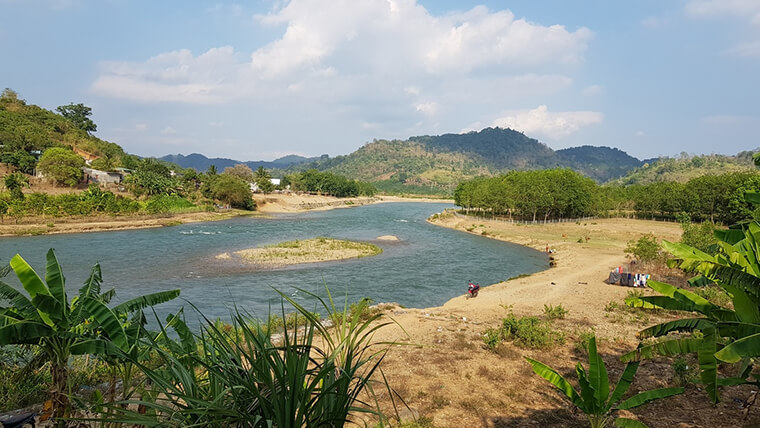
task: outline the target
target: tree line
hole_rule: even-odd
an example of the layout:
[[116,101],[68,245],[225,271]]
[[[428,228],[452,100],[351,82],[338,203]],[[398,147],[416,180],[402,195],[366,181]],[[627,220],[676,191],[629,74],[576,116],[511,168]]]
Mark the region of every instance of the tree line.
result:
[[676,220],[680,216],[685,214],[693,220],[729,224],[753,218],[758,214],[757,208],[743,199],[746,192],[760,191],[760,174],[753,172],[738,172],[697,177],[684,183],[670,182],[630,185],[599,185],[575,172],[567,169],[552,169],[536,171],[514,171],[495,177],[477,178],[460,183],[454,194],[455,203],[469,211],[477,211],[522,220],[542,220],[588,216],[629,216],[643,218]]
[[281,186],[290,186],[290,190],[341,197],[372,196],[376,193],[376,189],[372,184],[362,181],[350,179],[344,176],[328,172],[321,172],[315,169],[311,169],[306,171],[287,175],[282,179]]

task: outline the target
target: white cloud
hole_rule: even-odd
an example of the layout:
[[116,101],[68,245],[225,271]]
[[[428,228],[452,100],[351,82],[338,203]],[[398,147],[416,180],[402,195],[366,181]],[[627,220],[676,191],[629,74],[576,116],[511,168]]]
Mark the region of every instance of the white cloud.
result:
[[177,132],[173,127],[169,126],[166,127],[160,131],[160,134],[165,135],[172,135],[177,134]]
[[644,131],[640,130],[634,133],[636,134],[633,134],[637,137],[642,137],[646,136],[646,133]]
[[693,0],[686,4],[686,12],[692,16],[706,18],[713,18],[717,16],[723,16],[736,17],[747,20],[753,25],[760,25],[760,2],[756,0]]
[[600,95],[603,91],[603,88],[599,85],[592,85],[585,87],[582,91],[582,95],[589,97]]
[[[243,99],[275,99],[282,96],[311,96],[314,100],[328,94],[326,101],[377,93],[383,98],[392,90],[406,91],[407,96],[417,96],[432,86],[431,80],[457,84],[465,82],[472,73],[478,73],[478,80],[525,77],[534,80],[549,76],[559,76],[581,64],[592,34],[586,27],[571,31],[560,25],[545,26],[516,18],[509,10],[491,11],[482,5],[467,11],[435,16],[414,0],[337,0],[330,2],[319,0],[292,0],[268,15],[256,16],[259,24],[283,26],[284,30],[280,37],[248,54],[238,52],[229,46],[214,48],[197,55],[185,49],[159,54],[142,62],[104,62],[92,88],[95,93],[106,96],[144,102],[176,102],[196,104],[217,104]],[[414,100],[412,107],[426,101]],[[532,70],[541,70],[542,74],[534,74]]]
[[420,103],[415,105],[415,110],[429,116],[434,116],[437,111],[439,107],[437,103],[433,102],[426,102]]
[[134,125],[135,130],[142,132],[147,130],[148,129],[148,125],[144,123],[139,123]]
[[557,140],[570,135],[587,126],[597,124],[603,122],[603,114],[598,112],[588,111],[554,112],[549,112],[546,105],[541,105],[535,109],[513,113],[493,120],[493,126],[507,128],[511,128],[520,131],[532,136],[544,136]]

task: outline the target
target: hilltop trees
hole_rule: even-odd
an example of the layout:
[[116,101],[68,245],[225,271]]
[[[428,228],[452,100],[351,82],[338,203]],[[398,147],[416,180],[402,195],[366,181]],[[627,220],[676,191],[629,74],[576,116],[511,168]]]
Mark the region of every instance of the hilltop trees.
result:
[[72,123],[79,129],[89,134],[94,133],[97,129],[96,124],[88,117],[92,115],[92,109],[89,107],[81,103],[77,104],[71,103],[68,105],[60,106],[56,108],[58,112]]
[[38,167],[45,175],[50,177],[56,184],[61,184],[70,186],[74,186],[82,180],[83,176],[82,168],[85,164],[83,159],[72,151],[64,148],[57,148],[51,148],[45,151],[40,159]]

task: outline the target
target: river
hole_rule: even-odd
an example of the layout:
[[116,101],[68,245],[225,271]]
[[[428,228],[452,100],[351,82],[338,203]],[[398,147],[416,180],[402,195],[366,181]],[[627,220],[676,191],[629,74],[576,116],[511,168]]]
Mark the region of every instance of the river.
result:
[[[281,215],[270,218],[236,218],[219,222],[197,223],[154,229],[24,237],[0,237],[0,262],[5,263],[18,252],[40,273],[44,272],[45,252],[51,247],[55,249],[66,277],[69,298],[73,297],[96,262],[101,264],[105,289],[116,288],[118,301],[153,292],[175,288],[181,288],[181,299],[158,306],[158,312],[163,315],[191,302],[206,316],[227,318],[234,307],[263,319],[271,311],[280,313],[280,299],[276,289],[313,308],[314,300],[305,298],[302,289],[324,296],[325,284],[340,303],[345,296],[351,303],[367,296],[376,302],[395,302],[408,307],[428,307],[441,305],[451,298],[465,293],[468,279],[484,285],[498,282],[517,275],[534,273],[547,267],[548,261],[544,253],[520,246],[431,225],[425,218],[452,205],[438,203],[384,203],[344,209]],[[318,236],[373,242],[385,250],[380,255],[366,258],[263,270],[215,259],[217,254],[290,240],[314,238]],[[399,242],[375,240],[380,235],[396,235]],[[20,288],[15,275],[11,274],[3,280]]]

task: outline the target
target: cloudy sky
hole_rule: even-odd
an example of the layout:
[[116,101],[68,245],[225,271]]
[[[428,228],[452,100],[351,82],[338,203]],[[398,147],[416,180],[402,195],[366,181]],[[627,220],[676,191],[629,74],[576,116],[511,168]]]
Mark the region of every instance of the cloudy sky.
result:
[[119,143],[129,152],[147,156],[194,152],[243,160],[269,160],[287,154],[348,154],[368,141],[417,135],[465,132],[495,125],[520,130],[556,149],[586,144],[618,147],[640,158],[681,153],[733,153],[760,147],[760,0],[530,0],[508,1],[395,0],[252,0],[240,3],[172,0],[0,0],[0,86],[14,89],[29,102],[51,109],[72,102],[91,105],[100,138]]

